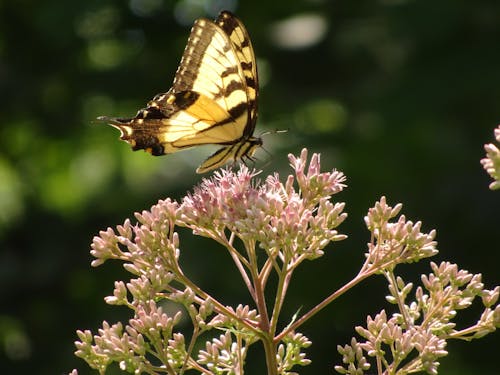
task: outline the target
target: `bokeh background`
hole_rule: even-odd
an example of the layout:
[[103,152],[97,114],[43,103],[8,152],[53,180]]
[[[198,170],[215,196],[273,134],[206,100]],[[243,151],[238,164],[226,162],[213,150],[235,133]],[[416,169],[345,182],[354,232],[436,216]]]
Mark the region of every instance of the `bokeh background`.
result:
[[[289,319],[299,309],[303,311],[357,274],[369,236],[362,222],[367,209],[384,194],[390,203],[404,202],[403,212],[413,221],[422,220],[424,230],[437,229],[440,253],[434,261],[449,260],[472,272],[483,274],[487,288],[500,283],[499,228],[500,195],[487,189],[490,180],[478,162],[484,155],[483,144],[493,140],[493,129],[500,121],[500,2],[493,0],[446,0],[438,1],[408,0],[338,1],[320,0],[274,1],[160,0],[110,0],[64,1],[0,0],[0,372],[7,374],[61,374],[77,367],[82,375],[92,373],[83,361],[73,356],[76,329],[97,329],[103,321],[127,320],[129,311],[105,305],[102,298],[112,292],[113,281],[129,277],[119,264],[109,263],[96,269],[90,267],[89,243],[94,235],[167,197],[178,199],[201,180],[193,170],[212,150],[204,147],[157,159],[143,152],[132,152],[126,143],[118,141],[118,131],[94,121],[98,115],[131,116],[157,93],[168,91],[195,17],[215,17],[222,8],[234,11],[245,23],[251,35],[258,60],[261,83],[259,124],[256,132],[288,128],[288,134],[268,134],[263,141],[271,156],[260,151],[258,165],[266,174],[276,170],[285,175],[289,173],[286,155],[308,147],[311,152],[321,152],[324,169],[338,168],[348,176],[349,189],[334,198],[347,202],[348,219],[340,228],[350,239],[329,247],[323,259],[305,264],[293,280],[283,317]],[[348,342],[355,326],[384,307],[385,286],[382,278],[373,278],[332,304],[301,329],[314,342],[308,353],[314,364],[298,371],[303,374],[329,374],[340,360],[335,345]],[[192,277],[226,303],[249,302],[242,283],[232,280],[231,260],[220,248],[182,232],[183,260]],[[498,333],[470,343],[449,343],[450,355],[442,360],[441,374],[498,374]],[[420,264],[399,267],[406,279],[417,279],[419,272],[429,272],[427,260]],[[256,350],[249,373],[263,373],[263,359]],[[460,324],[476,322],[479,308],[465,312]]]

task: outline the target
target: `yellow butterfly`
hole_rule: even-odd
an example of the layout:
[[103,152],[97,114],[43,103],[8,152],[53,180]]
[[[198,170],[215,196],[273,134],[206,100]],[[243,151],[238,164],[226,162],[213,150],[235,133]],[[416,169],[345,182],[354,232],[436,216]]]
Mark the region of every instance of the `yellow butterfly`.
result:
[[104,116],[97,118],[107,122],[121,132],[120,138],[130,144],[133,150],[143,149],[155,156],[173,153],[196,145],[214,144],[224,146],[203,162],[197,169],[197,173],[203,173],[219,167],[231,160],[251,159],[254,153],[262,144],[261,138],[253,136],[257,118],[258,80],[256,62],[251,42],[248,33],[240,20],[228,11],[222,11],[214,22],[203,18],[195,21],[186,47],[171,88],[168,92],[156,95],[151,101],[132,118],[112,118]]

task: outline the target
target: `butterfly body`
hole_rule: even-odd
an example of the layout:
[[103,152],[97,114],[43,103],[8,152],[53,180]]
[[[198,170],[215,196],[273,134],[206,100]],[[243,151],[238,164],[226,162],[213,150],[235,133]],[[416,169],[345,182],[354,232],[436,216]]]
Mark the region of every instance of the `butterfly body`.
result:
[[197,170],[198,173],[203,173],[221,166],[232,160],[251,159],[256,149],[262,145],[262,139],[253,136],[257,118],[258,80],[256,62],[249,36],[243,24],[231,13],[223,10],[216,20],[198,19],[193,26],[189,39],[171,88],[168,92],[156,95],[151,101],[132,118],[120,118],[98,117],[121,131],[120,138],[130,144],[133,150],[143,149],[156,156],[168,154],[199,145],[212,144],[224,146],[203,162]]

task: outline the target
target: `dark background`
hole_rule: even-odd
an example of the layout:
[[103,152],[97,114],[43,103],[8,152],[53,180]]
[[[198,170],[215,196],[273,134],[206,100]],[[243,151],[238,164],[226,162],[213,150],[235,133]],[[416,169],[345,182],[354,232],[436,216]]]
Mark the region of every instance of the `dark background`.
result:
[[[97,115],[131,116],[157,93],[168,90],[195,17],[214,17],[222,7],[236,12],[251,33],[261,75],[260,115],[256,135],[266,130],[289,129],[289,133],[264,136],[265,146],[272,156],[259,152],[264,175],[277,170],[285,177],[288,173],[286,153],[298,154],[303,146],[322,154],[323,169],[340,168],[348,177],[349,188],[334,198],[347,202],[348,219],[340,228],[350,239],[329,247],[323,259],[304,264],[293,280],[284,311],[283,324],[300,308],[304,311],[357,274],[369,237],[362,220],[368,208],[384,194],[391,204],[404,203],[403,211],[411,221],[421,220],[425,231],[437,228],[440,252],[433,261],[449,260],[472,272],[482,273],[487,288],[499,284],[499,194],[488,190],[490,180],[478,162],[484,155],[483,144],[493,140],[493,129],[500,120],[500,1],[437,1],[395,0],[363,1],[191,1],[133,0],[44,1],[22,0],[0,2],[0,368],[2,373],[61,374],[77,367],[81,374],[91,373],[85,363],[73,355],[76,329],[97,329],[103,321],[128,320],[129,311],[104,304],[103,297],[112,293],[113,280],[129,278],[119,263],[108,263],[96,269],[90,267],[89,243],[95,234],[166,197],[178,199],[201,180],[193,170],[212,151],[204,147],[157,159],[143,152],[132,153],[128,144],[118,141],[118,131],[95,122]],[[384,309],[385,282],[376,276],[337,301],[300,328],[314,342],[308,353],[314,364],[298,371],[303,374],[333,373],[333,365],[341,362],[335,346],[349,341],[355,325],[364,324],[366,315]],[[183,231],[182,246],[186,271],[227,304],[249,301],[241,282],[231,280],[230,259],[222,250]],[[494,334],[471,343],[451,342],[448,347],[452,354],[442,360],[441,374],[497,373],[500,335]],[[292,33],[291,46],[278,41],[279,23],[306,14],[312,16],[310,30],[318,31],[300,47]],[[429,272],[427,260],[398,268],[408,280],[418,281],[418,273]],[[263,357],[252,351],[250,373],[263,373]],[[476,322],[480,309],[464,313],[461,326]]]

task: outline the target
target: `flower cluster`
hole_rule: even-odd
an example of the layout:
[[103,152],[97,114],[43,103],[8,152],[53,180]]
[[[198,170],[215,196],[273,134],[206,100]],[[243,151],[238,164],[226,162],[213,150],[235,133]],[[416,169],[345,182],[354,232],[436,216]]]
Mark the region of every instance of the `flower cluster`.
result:
[[[355,328],[364,341],[352,339],[350,345],[338,346],[345,365],[335,367],[339,373],[360,375],[372,369],[372,358],[377,365],[377,373],[406,374],[417,372],[437,373],[439,358],[447,354],[446,345],[448,339],[472,339],[484,336],[500,326],[499,288],[485,290],[480,275],[473,275],[451,263],[431,264],[432,273],[421,277],[422,285],[415,289],[413,300],[408,301],[414,286],[395,274],[398,264],[416,262],[436,254],[435,231],[423,232],[421,223],[408,220],[401,214],[402,204],[391,207],[383,196],[367,213],[364,221],[371,236],[365,261],[357,275],[303,314],[294,316],[290,322],[281,322],[281,311],[295,270],[304,262],[320,259],[328,244],[347,238],[337,230],[347,216],[343,211],[345,204],[333,201],[333,196],[344,189],[345,176],[336,170],[320,172],[320,155],[313,154],[308,165],[307,149],[298,156],[288,155],[294,173],[282,181],[277,173],[259,181],[257,172],[241,166],[239,171],[223,170],[206,179],[179,202],[169,199],[161,200],[148,211],[135,214],[136,223],[127,219],[122,225],[102,231],[93,240],[91,253],[95,258],[91,265],[98,266],[109,260],[119,260],[132,277],[129,281],[116,281],[112,295],[105,298],[107,304],[128,306],[133,315],[126,324],[104,322],[96,335],[88,330],[77,331],[76,354],[102,375],[113,362],[128,373],[157,373],[180,374],[191,371],[207,374],[244,374],[249,347],[259,342],[263,346],[268,375],[292,375],[298,366],[305,366],[311,363],[304,352],[312,342],[298,330],[307,320],[348,290],[373,275],[383,275],[388,283],[389,295],[385,298],[398,309],[389,317],[385,310],[367,319],[367,326]],[[178,227],[189,228],[193,234],[211,239],[227,251],[240,275],[252,300],[252,305],[225,306],[221,301],[223,296],[211,295],[193,281],[181,266],[180,257],[190,255],[181,246]],[[477,324],[459,330],[453,321],[459,310],[469,307],[474,300],[480,298],[485,309]],[[179,328],[181,319],[191,321],[191,331],[186,336]],[[271,276],[275,282],[271,289],[268,282]]]
[[[486,157],[481,160],[481,163],[486,171],[494,180],[490,185],[490,189],[494,190],[496,189],[500,189],[500,151],[498,147],[491,143],[484,146],[486,153]],[[495,130],[495,136],[497,143],[500,143],[500,124]]]
[[435,229],[428,233],[421,233],[421,222],[414,223],[407,221],[405,216],[401,215],[395,223],[390,220],[398,215],[403,205],[398,204],[394,207],[389,206],[383,196],[368,213],[365,217],[365,223],[368,229],[372,234],[372,240],[369,246],[365,264],[361,270],[374,269],[380,272],[394,267],[399,263],[409,263],[418,261],[423,258],[434,256],[439,251],[434,247],[438,244],[434,240],[436,233]]
[[[324,173],[319,172],[319,155],[314,154],[306,173],[307,151],[303,150],[300,159],[290,155],[291,164],[295,172],[295,176],[289,176],[285,184],[281,183],[277,174],[270,176],[261,184],[256,184],[253,178],[256,173],[250,173],[244,165],[238,174],[226,172],[216,173],[214,179],[206,179],[190,194],[183,199],[179,212],[179,225],[191,228],[194,233],[214,239],[226,246],[228,239],[225,234],[226,229],[246,243],[249,240],[258,242],[261,248],[274,257],[279,254],[280,259],[295,258],[295,267],[303,258],[312,259],[322,256],[323,248],[331,241],[337,241],[346,238],[335,230],[347,216],[343,212],[344,203],[333,203],[329,200],[332,195],[341,191],[344,187],[345,176],[341,172],[335,171]],[[298,186],[298,191],[293,187],[296,181]]]
[[[112,362],[118,363],[122,370],[137,373],[181,373],[190,369],[213,374],[242,373],[249,346],[259,341],[263,343],[270,374],[289,374],[293,366],[303,366],[310,363],[302,351],[311,344],[307,338],[289,327],[278,335],[278,320],[286,292],[294,270],[305,260],[319,259],[328,243],[347,238],[336,230],[348,215],[343,213],[344,203],[333,203],[331,197],[344,189],[345,176],[339,171],[320,172],[320,156],[314,153],[308,166],[306,149],[298,157],[290,155],[290,164],[295,173],[282,182],[277,174],[268,177],[262,182],[257,179],[258,173],[242,165],[238,172],[223,170],[206,179],[179,203],[170,199],[160,201],[149,210],[135,215],[137,224],[127,220],[115,229],[108,228],[93,239],[91,254],[96,258],[91,265],[98,266],[111,259],[120,260],[133,276],[128,282],[117,281],[112,295],[105,299],[108,304],[128,306],[135,314],[126,325],[105,323],[95,336],[89,331],[79,331],[76,354],[102,374]],[[241,305],[236,307],[226,306],[194,283],[181,267],[179,259],[183,253],[176,227],[188,227],[195,234],[212,239],[227,249],[242,277],[257,309]],[[192,322],[193,333],[187,342],[182,333],[175,330],[182,315],[183,308]],[[278,276],[278,289],[270,307],[266,281],[273,272]],[[194,353],[202,336],[215,329],[217,333],[205,344],[205,348]],[[179,306],[171,317],[164,311],[172,311],[172,304]],[[235,245],[235,238],[240,239],[241,249]]]
[[[350,345],[338,346],[338,351],[343,357],[344,366],[336,366],[335,369],[342,374],[362,375],[371,368],[369,357],[376,359],[377,373],[408,374],[418,372],[424,372],[437,375],[439,363],[438,359],[448,354],[446,350],[447,340],[454,339],[472,340],[494,331],[500,327],[500,305],[496,305],[500,292],[500,287],[490,290],[485,290],[479,273],[474,275],[464,270],[459,270],[457,265],[444,261],[439,265],[431,262],[432,273],[422,276],[422,285],[416,289],[414,301],[406,301],[413,287],[413,283],[405,283],[402,278],[387,273],[390,294],[386,297],[389,302],[398,306],[398,311],[388,318],[384,309],[373,318],[368,317],[366,327],[356,327],[356,331],[365,341],[359,342],[353,337]],[[458,310],[464,309],[470,306],[475,298],[480,298],[484,306],[484,310],[478,322],[470,327],[458,330],[454,321]]]

